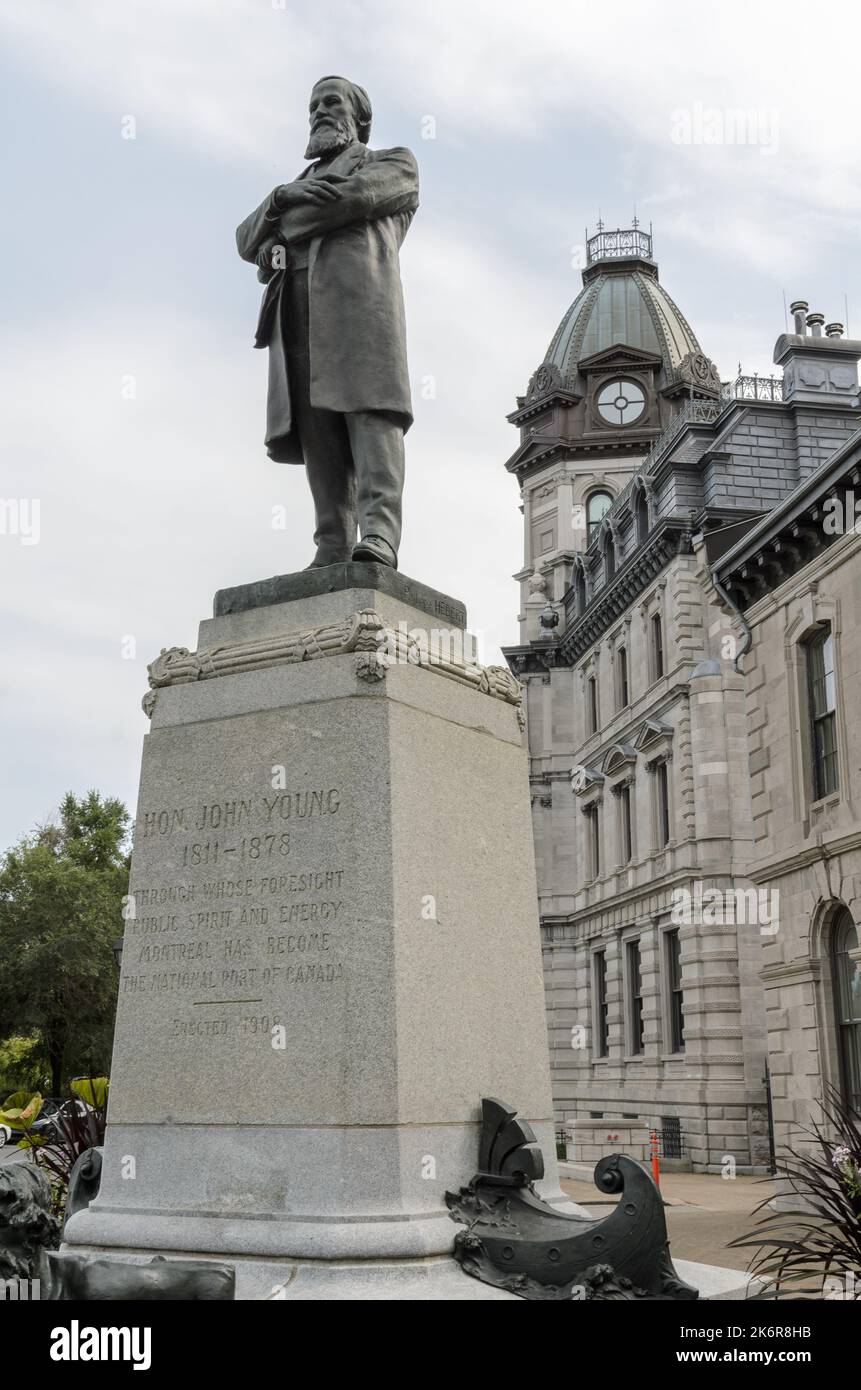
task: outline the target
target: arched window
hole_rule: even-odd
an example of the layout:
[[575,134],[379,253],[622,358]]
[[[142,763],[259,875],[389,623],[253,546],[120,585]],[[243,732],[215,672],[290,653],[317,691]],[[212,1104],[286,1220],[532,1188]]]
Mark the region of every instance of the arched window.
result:
[[649,527],[648,505],[644,488],[640,487],[636,490],[635,517],[636,538],[638,546],[643,544],[648,537]]
[[591,543],[598,530],[601,520],[612,505],[613,497],[608,491],[600,490],[592,493],[589,497],[587,503],[587,545]]
[[847,909],[842,909],[834,923],[832,942],[835,1012],[839,1041],[842,1093],[847,1104],[861,1114],[861,962],[858,958],[859,937],[857,928]]

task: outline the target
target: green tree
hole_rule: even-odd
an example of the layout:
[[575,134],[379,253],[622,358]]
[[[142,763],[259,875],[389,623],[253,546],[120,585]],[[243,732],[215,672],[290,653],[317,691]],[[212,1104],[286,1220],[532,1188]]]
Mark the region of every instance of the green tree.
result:
[[122,900],[128,889],[129,862],[125,844],[130,818],[122,802],[90,792],[79,800],[71,792],[64,798],[57,821],[40,828],[9,851],[0,865],[0,1037],[36,1036],[49,1066],[52,1094],[62,1095],[63,1082],[76,1073],[104,1074],[109,1066],[117,990],[112,944],[122,932]]
[[40,1038],[36,1036],[27,1037],[13,1036],[0,1043],[0,1104],[11,1094],[19,1090],[47,1094],[49,1085],[47,1059]]

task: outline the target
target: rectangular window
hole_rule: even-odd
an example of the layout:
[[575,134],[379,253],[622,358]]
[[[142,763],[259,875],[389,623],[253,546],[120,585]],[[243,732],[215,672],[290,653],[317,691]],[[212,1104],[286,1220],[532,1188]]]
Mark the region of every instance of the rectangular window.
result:
[[607,1001],[607,971],[606,952],[602,950],[594,953],[594,976],[595,1010],[594,1022],[595,1030],[595,1053],[599,1058],[607,1057],[609,1053],[609,1009]]
[[670,824],[670,792],[667,762],[660,762],[656,770],[658,807],[658,848],[666,847],[671,837]]
[[627,652],[625,647],[620,647],[617,652],[617,701],[619,709],[625,708],[629,703],[629,692],[628,669]]
[[632,830],[631,785],[625,785],[620,789],[619,796],[620,820],[620,841],[621,863],[626,864],[630,861],[633,853]]
[[664,656],[662,622],[660,614],[654,614],[651,619],[652,655],[653,679],[657,680],[664,675]]
[[833,640],[830,630],[825,630],[808,643],[807,655],[814,798],[819,799],[836,791],[839,784],[836,733],[836,701]]
[[598,708],[597,685],[596,677],[592,676],[588,678],[587,687],[588,727],[589,736],[593,734],[598,730]]
[[643,1054],[644,1046],[643,998],[639,939],[626,943],[629,1028],[629,1052],[633,1055]]
[[676,1053],[684,1050],[684,1025],[680,949],[680,935],[678,929],[665,933],[665,942],[670,1015],[669,1023],[670,1043],[671,1052]]

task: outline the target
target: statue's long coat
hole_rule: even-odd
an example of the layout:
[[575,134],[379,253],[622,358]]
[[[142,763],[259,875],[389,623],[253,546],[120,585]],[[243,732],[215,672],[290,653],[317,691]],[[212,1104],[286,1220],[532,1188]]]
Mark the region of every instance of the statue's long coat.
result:
[[[287,247],[310,240],[308,263],[310,335],[311,405],[338,412],[385,410],[400,416],[405,430],[412,422],[403,301],[398,260],[399,249],[418,205],[418,172],[414,155],[404,148],[374,151],[355,141],[333,159],[326,172],[348,176],[337,199],[320,204],[310,201],[280,214],[269,197],[237,228],[237,246],[243,259],[256,262],[262,250],[268,256],[279,243]],[[299,442],[292,423],[285,339],[291,328],[285,323],[281,296],[286,270],[277,270],[267,285],[260,311],[255,347],[270,347],[266,443],[269,456],[279,462],[303,463]],[[311,175],[312,165],[299,178]]]

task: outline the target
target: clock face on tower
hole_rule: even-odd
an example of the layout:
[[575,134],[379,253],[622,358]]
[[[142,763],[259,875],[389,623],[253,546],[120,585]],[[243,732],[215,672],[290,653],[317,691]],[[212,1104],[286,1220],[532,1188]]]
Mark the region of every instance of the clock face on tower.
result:
[[600,416],[606,423],[618,426],[626,426],[634,423],[643,413],[645,406],[645,397],[642,388],[635,382],[623,379],[618,379],[608,383],[602,387],[597,396],[597,405]]

